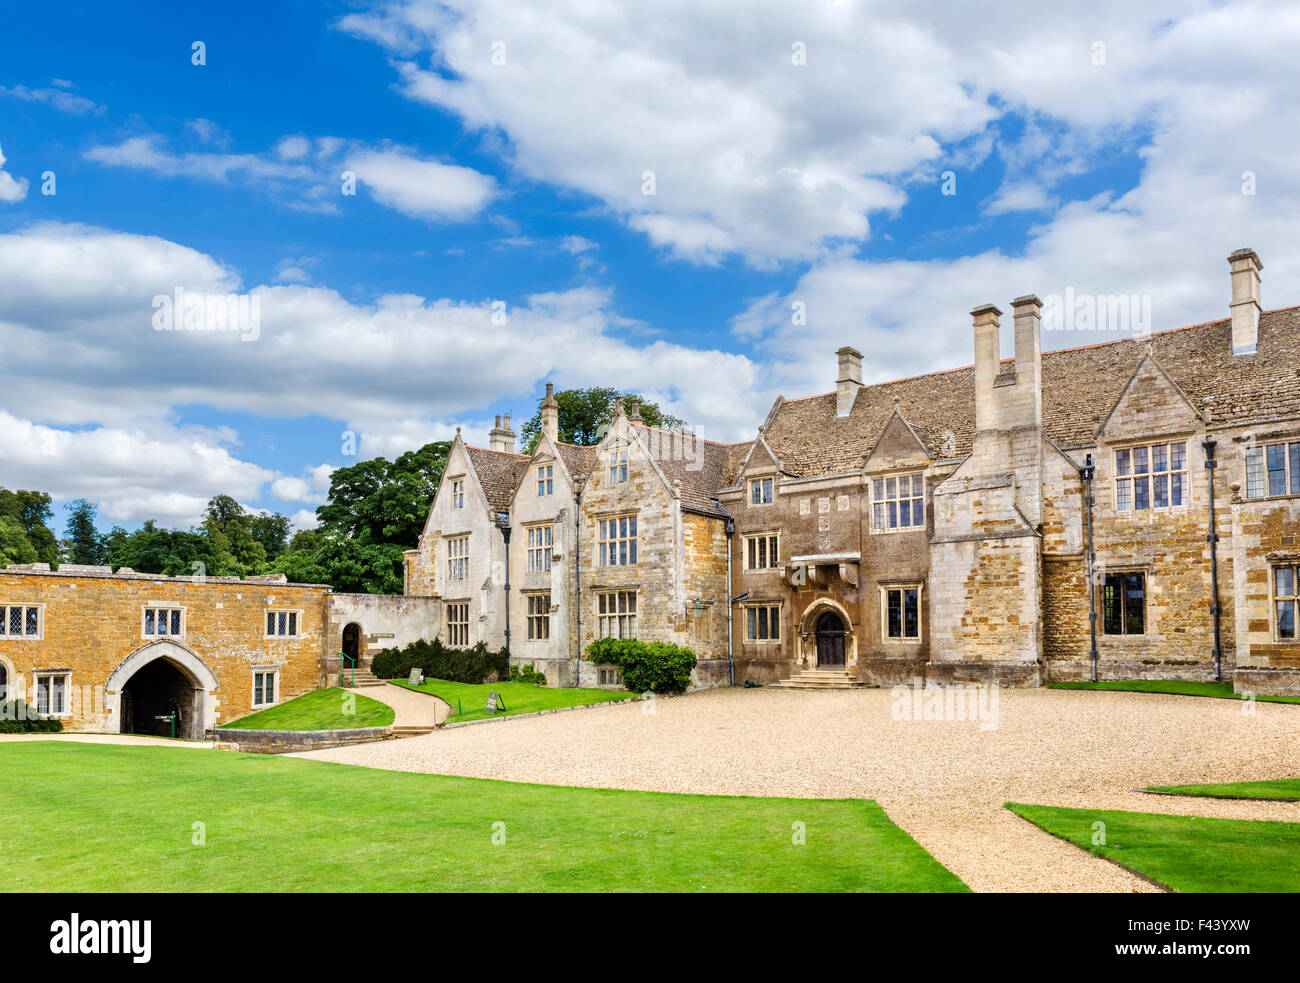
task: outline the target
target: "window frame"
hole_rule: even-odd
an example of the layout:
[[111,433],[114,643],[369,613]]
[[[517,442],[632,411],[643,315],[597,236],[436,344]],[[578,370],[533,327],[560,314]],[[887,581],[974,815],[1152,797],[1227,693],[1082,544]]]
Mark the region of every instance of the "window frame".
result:
[[537,470],[537,477],[538,497],[549,497],[554,495],[554,463],[550,464],[538,465]]
[[[71,678],[72,674],[71,670],[36,670],[32,672],[33,680],[33,707],[39,715],[44,717],[63,718],[73,716],[70,708],[72,687]],[[54,694],[53,680],[62,680],[62,709],[57,712],[51,710],[41,711],[40,705],[42,682],[49,682],[49,701],[51,705]]]
[[269,623],[269,618],[273,615],[283,615],[286,626],[292,621],[295,628],[294,633],[272,634],[268,631],[263,640],[300,640],[306,637],[303,631],[303,609],[275,608],[269,607],[263,610],[266,617],[264,624]]
[[[604,517],[597,520],[596,539],[599,567],[615,567],[634,566],[638,564],[638,551],[637,547],[639,535],[638,513],[634,512]],[[616,549],[622,543],[623,549]],[[612,530],[616,535],[609,535]],[[616,558],[617,562],[609,562]],[[625,527],[619,523],[626,523]]]
[[[448,637],[448,646],[455,648],[464,648],[469,647],[470,605],[468,600],[448,602],[445,607],[445,620]],[[463,631],[463,641],[457,641]],[[463,620],[459,617],[463,612]]]
[[[281,696],[279,675],[280,671],[279,667],[254,667],[252,671],[252,681],[250,691],[250,706],[254,709],[271,707],[277,705]],[[272,691],[270,700],[258,702],[259,678],[268,676],[271,680]],[[261,686],[263,697],[265,697],[265,684]]]
[[608,476],[610,484],[626,483],[629,477],[628,456],[627,448],[610,450],[609,457]]
[[[448,581],[457,583],[469,581],[470,575],[470,557],[469,546],[471,534],[443,537],[446,549],[447,575]],[[457,551],[453,548],[463,543],[463,550]]]
[[[870,521],[869,525],[871,534],[888,534],[923,531],[927,528],[927,489],[926,474],[923,469],[872,476],[870,480]],[[909,520],[916,520],[916,508],[915,503],[919,502],[919,521],[910,521],[906,525],[896,522],[892,525],[886,524],[890,514],[889,506],[894,506],[892,514],[895,520],[900,518],[903,511],[901,507],[904,502],[909,503]],[[896,482],[897,494],[889,495],[889,482]],[[905,481],[910,486],[907,495],[902,495],[902,485]],[[919,494],[915,491],[919,480]]]
[[775,477],[771,475],[755,477],[748,479],[749,489],[749,506],[754,507],[762,507],[774,504],[775,500]]
[[525,603],[526,637],[528,641],[548,641],[550,637],[551,595],[550,591],[525,592]]
[[[597,590],[595,601],[595,621],[598,638],[636,639],[639,613],[639,591],[634,589]],[[622,610],[618,610],[620,597],[630,598],[630,602]],[[608,634],[607,630],[611,624],[618,630],[615,634]],[[628,627],[628,633],[624,633],[624,627]]]
[[[45,603],[17,602],[2,602],[0,606],[0,641],[40,641],[44,639],[45,617]],[[24,632],[17,634],[9,633],[8,628],[11,609],[20,609],[23,613],[19,616]],[[25,633],[28,619],[28,611],[36,610],[37,630],[34,634]]]
[[[1245,472],[1244,496],[1247,501],[1259,501],[1300,495],[1300,437],[1262,443],[1247,447],[1243,456]],[[1269,451],[1275,448],[1281,448],[1283,492],[1273,493],[1270,487],[1273,470],[1269,464]],[[1259,468],[1257,472],[1262,490],[1260,494],[1251,495],[1252,455],[1259,455]]]
[[[782,633],[781,602],[746,603],[743,607],[745,612],[744,639],[746,643],[764,645],[782,643]],[[760,625],[768,630],[768,637],[761,637]],[[774,627],[776,634],[771,634]],[[758,613],[765,611],[765,615]]]
[[[148,602],[141,605],[140,638],[148,640],[179,638],[183,639],[187,637],[188,627],[187,606],[178,603],[170,602]],[[157,631],[150,633],[146,631],[148,613],[157,611],[180,612],[180,628],[179,632],[158,633]],[[168,618],[168,628],[173,619]],[[155,615],[155,629],[157,624],[157,620]]]
[[[1188,508],[1191,502],[1191,473],[1188,460],[1188,441],[1170,439],[1131,444],[1113,449],[1112,499],[1114,512],[1131,514],[1175,511]],[[1157,479],[1164,478],[1166,502],[1163,506],[1156,504]],[[1137,504],[1138,480],[1144,480],[1146,489],[1146,505],[1140,508]],[[1161,470],[1156,470],[1156,448],[1165,449],[1165,465]],[[1175,478],[1181,476],[1181,502],[1174,503]],[[1182,447],[1182,467],[1174,468],[1174,447]],[[1144,454],[1146,471],[1137,472],[1137,454],[1140,450]],[[1121,455],[1127,455],[1126,473],[1121,473]],[[1128,490],[1126,504],[1121,502],[1121,490],[1125,486]]]
[[[742,559],[744,572],[772,572],[779,569],[780,557],[780,531],[748,534],[742,535]],[[763,545],[763,552],[768,562],[764,565],[754,565],[751,561],[751,553],[754,560],[759,559],[757,546],[761,541]]]
[[[1143,639],[1148,638],[1150,625],[1148,607],[1150,590],[1148,570],[1140,568],[1122,568],[1113,570],[1105,569],[1101,585],[1101,608],[1100,613],[1101,629],[1098,635],[1103,638],[1118,639],[1134,638]],[[1128,631],[1129,616],[1126,578],[1133,576],[1141,577],[1142,586],[1141,604],[1142,608],[1142,630],[1138,632]],[[1120,622],[1121,630],[1116,632],[1109,631],[1107,591],[1112,578],[1120,578]]]
[[[551,571],[552,566],[554,539],[554,523],[547,522],[526,526],[526,570],[530,573],[546,573]],[[543,531],[545,541],[541,543]]]
[[[881,640],[885,644],[917,644],[923,641],[924,635],[922,599],[924,588],[923,581],[879,584]],[[888,596],[892,593],[899,593],[900,630],[902,634],[896,636],[890,635],[890,601]],[[907,621],[906,600],[909,591],[915,594],[915,614],[916,632],[915,636],[906,634]]]
[[[1300,644],[1300,559],[1270,564],[1270,582],[1269,593],[1273,642],[1286,645]],[[1279,616],[1282,604],[1289,604],[1291,611],[1291,635],[1287,638],[1281,634],[1281,620]],[[1289,571],[1291,578],[1291,594],[1284,594],[1280,592],[1277,573],[1284,570]]]
[[451,498],[450,507],[454,510],[462,510],[464,507],[464,489],[465,479],[462,477],[450,479],[450,494]]

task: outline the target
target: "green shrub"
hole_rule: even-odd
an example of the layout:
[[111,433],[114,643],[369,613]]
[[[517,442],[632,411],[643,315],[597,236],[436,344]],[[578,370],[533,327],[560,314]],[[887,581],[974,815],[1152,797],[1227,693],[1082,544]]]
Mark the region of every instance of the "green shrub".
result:
[[546,686],[546,679],[544,673],[535,670],[534,663],[529,663],[523,666],[510,665],[510,682],[526,683],[541,686]]
[[401,648],[383,649],[372,659],[371,672],[382,679],[408,678],[412,668],[420,668],[426,677],[471,684],[482,684],[495,671],[498,681],[510,678],[509,656],[506,650],[491,651],[483,642],[465,650],[452,648],[435,639],[415,641]]
[[11,701],[0,701],[0,733],[57,733],[63,730],[62,722],[56,718],[39,716],[34,708],[24,702],[15,700]]
[[593,663],[614,665],[621,673],[626,689],[632,692],[683,693],[690,684],[691,674],[697,662],[695,654],[690,648],[662,642],[645,642],[632,639],[620,639],[604,638],[591,643],[586,650],[586,657]]

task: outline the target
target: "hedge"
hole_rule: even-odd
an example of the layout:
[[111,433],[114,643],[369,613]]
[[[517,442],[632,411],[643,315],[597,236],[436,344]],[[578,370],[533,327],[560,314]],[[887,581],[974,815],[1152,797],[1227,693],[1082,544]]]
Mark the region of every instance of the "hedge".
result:
[[15,700],[13,701],[0,701],[0,733],[57,733],[63,730],[62,722],[56,718],[42,717],[27,703]]
[[374,656],[370,670],[377,677],[391,679],[408,677],[413,668],[420,668],[426,677],[471,684],[482,684],[495,672],[497,680],[510,679],[509,657],[506,649],[491,651],[483,642],[468,649],[451,648],[435,640],[418,640],[400,648],[383,649]]
[[692,671],[698,662],[695,653],[689,648],[663,642],[645,642],[632,639],[603,638],[592,643],[586,648],[586,657],[593,663],[613,665],[620,670],[626,689],[632,692],[677,693],[684,692],[690,684]]

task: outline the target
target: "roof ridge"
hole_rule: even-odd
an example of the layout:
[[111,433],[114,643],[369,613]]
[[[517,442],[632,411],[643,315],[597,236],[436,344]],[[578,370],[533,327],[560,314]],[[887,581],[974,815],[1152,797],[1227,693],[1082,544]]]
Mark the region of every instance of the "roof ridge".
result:
[[531,459],[530,455],[517,452],[500,451],[489,448],[485,448],[474,445],[465,444],[466,449],[482,451],[486,453],[499,454],[505,456],[509,456],[526,459]]
[[678,436],[688,437],[701,442],[724,448],[738,446],[746,441],[729,444],[706,439],[695,434],[684,431],[679,431],[669,430],[665,428],[651,426],[641,423],[633,423],[629,420],[629,425],[638,427],[642,429]]
[[[1092,350],[1112,345],[1136,341],[1144,337],[1148,338],[1230,322],[1230,316],[1157,331],[1146,335],[1137,335],[1069,348],[1054,349],[1042,351],[1042,357]],[[973,364],[959,366],[861,385],[866,390],[973,369]],[[836,395],[836,391],[832,391],[795,398],[780,397],[784,403],[790,403],[823,398]],[[1299,304],[1290,306],[1262,311],[1260,316],[1283,313],[1300,309]],[[1014,361],[1014,356],[999,359],[999,364]]]

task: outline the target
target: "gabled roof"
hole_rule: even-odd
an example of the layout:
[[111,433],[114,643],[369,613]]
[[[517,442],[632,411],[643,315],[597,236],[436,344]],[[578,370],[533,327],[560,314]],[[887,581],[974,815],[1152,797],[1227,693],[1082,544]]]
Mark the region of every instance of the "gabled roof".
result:
[[465,451],[494,512],[507,512],[515,490],[531,458],[527,455],[497,451],[465,445]]
[[582,446],[557,441],[553,441],[573,481],[575,487],[579,487],[583,484],[593,468],[597,457],[597,449],[593,446]]
[[720,489],[733,484],[744,460],[752,446],[752,441],[733,444],[720,444],[687,434],[682,434],[638,424],[629,424],[634,432],[639,431],[643,443],[671,486],[676,487],[680,482],[682,507],[689,511],[720,518],[728,514],[713,503]]
[[[1045,352],[1042,356],[1043,414],[1047,435],[1063,448],[1093,444],[1099,425],[1148,352],[1195,406],[1208,409],[1212,426],[1280,418],[1300,418],[1300,308],[1287,308],[1261,314],[1257,355],[1232,356],[1230,318],[1081,348]],[[974,367],[967,367],[862,387],[847,418],[836,418],[836,393],[778,402],[763,436],[787,474],[800,476],[858,471],[884,431],[896,405],[936,460],[969,455],[975,424]],[[1003,371],[1015,360],[1003,360]]]

